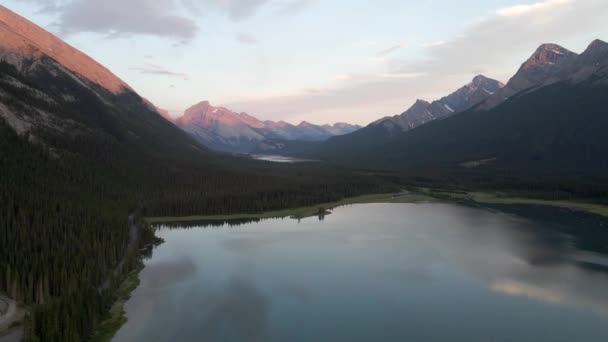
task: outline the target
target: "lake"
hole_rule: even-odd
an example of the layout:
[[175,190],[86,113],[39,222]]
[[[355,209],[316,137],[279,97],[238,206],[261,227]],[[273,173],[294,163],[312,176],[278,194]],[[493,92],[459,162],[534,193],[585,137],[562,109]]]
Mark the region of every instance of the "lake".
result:
[[256,160],[272,162],[279,163],[288,163],[290,164],[306,162],[318,162],[314,160],[296,158],[284,156],[276,155],[251,155],[252,158]]
[[504,207],[509,213],[444,203],[370,204],[341,207],[323,218],[265,220],[247,223],[210,225],[200,223],[184,228],[161,226],[156,234],[166,241],[154,251],[140,275],[141,283],[125,306],[128,321],[115,336],[114,341],[465,341],[608,341],[608,241],[606,221],[596,216],[579,214],[563,209],[520,207]]

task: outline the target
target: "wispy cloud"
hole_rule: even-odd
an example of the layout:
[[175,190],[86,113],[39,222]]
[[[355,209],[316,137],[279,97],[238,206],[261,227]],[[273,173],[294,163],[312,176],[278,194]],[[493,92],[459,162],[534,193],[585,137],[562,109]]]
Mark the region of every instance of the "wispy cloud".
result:
[[207,11],[214,10],[224,14],[234,21],[240,21],[255,15],[258,11],[270,2],[270,0],[181,0],[184,5],[193,10],[203,13]]
[[185,80],[189,80],[189,75],[185,73],[175,72],[158,65],[144,65],[146,66],[133,67],[129,69],[142,73],[140,74],[156,75],[174,77],[178,77]]
[[258,42],[257,38],[250,34],[245,32],[240,32],[236,34],[236,39],[241,43],[249,45],[253,45],[258,43]]
[[[605,32],[605,20],[608,16],[608,0],[546,0],[522,7],[514,7],[499,9],[492,15],[474,22],[467,28],[453,37],[425,45],[427,58],[421,61],[404,60],[394,57],[395,46],[381,51],[367,62],[373,62],[376,68],[386,67],[386,72],[369,75],[358,74],[354,81],[337,83],[335,88],[324,89],[322,93],[306,93],[291,95],[235,101],[228,106],[241,110],[296,119],[316,117],[322,118],[328,115],[340,115],[351,112],[349,120],[360,123],[370,122],[384,115],[395,114],[405,109],[417,98],[432,100],[456,89],[471,79],[477,73],[489,71],[490,75],[505,81],[530,54],[542,43],[551,42],[562,43],[574,38],[591,40],[599,37],[587,36],[591,32]],[[394,108],[394,113],[386,112],[386,108]]]
[[353,79],[353,76],[350,74],[340,74],[335,76],[335,80],[340,81],[349,81]]
[[[535,3],[499,9],[492,15],[476,22],[458,35],[439,44],[429,45],[427,49],[429,59],[415,63],[404,61],[396,72],[418,72],[422,70],[438,76],[471,74],[473,70],[489,70],[496,73],[512,72],[520,65],[512,63],[515,59],[522,63],[541,43],[560,43],[590,32],[596,32],[605,25],[605,21],[608,16],[608,2],[604,0],[546,0]],[[599,37],[587,36],[588,41]]]
[[235,21],[244,20],[257,14],[262,8],[272,3],[275,9],[275,13],[281,15],[291,15],[299,12],[310,5],[315,0],[293,0],[289,1],[277,0],[127,0],[22,0],[38,5],[41,12],[57,15],[57,22],[53,25],[58,28],[59,33],[65,36],[82,32],[90,32],[103,34],[109,38],[114,38],[133,35],[148,35],[166,37],[177,40],[183,43],[192,40],[199,30],[192,17],[181,14],[180,8],[184,8],[198,16],[213,11],[225,15]]
[[426,75],[427,75],[427,73],[421,72],[415,73],[417,72],[413,72],[409,73],[387,73],[379,74],[378,77],[385,78],[407,79],[413,79],[422,77]]
[[320,88],[305,88],[302,90],[306,93],[311,94],[318,94],[323,92],[324,91]]
[[385,57],[392,54],[397,51],[408,46],[405,44],[398,44],[391,47],[380,51],[376,53],[376,56],[379,57]]
[[110,38],[139,34],[166,37],[183,41],[189,41],[194,37],[198,28],[192,19],[177,14],[177,2],[173,0],[88,0],[27,0],[40,5],[43,12],[58,14],[58,20],[55,24],[61,35],[68,35],[83,32],[91,32],[103,34]]
[[293,15],[299,13],[312,4],[316,0],[293,0],[278,4],[276,12],[281,15]]
[[526,15],[531,14],[535,12],[549,10],[563,5],[569,3],[573,3],[573,0],[550,0],[531,4],[517,5],[503,8],[499,9],[496,13],[500,16],[504,16],[509,17]]
[[439,41],[434,41],[429,43],[423,44],[423,47],[429,48],[430,47],[435,47],[440,46],[446,44],[446,41],[441,40]]

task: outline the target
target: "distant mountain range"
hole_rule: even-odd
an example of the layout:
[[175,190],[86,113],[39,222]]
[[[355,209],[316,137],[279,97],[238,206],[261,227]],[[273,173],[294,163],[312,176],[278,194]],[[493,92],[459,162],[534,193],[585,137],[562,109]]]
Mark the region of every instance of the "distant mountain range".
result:
[[343,149],[368,147],[381,144],[402,133],[432,121],[449,117],[468,109],[478,104],[501,90],[505,86],[501,82],[479,75],[470,82],[452,93],[440,99],[430,103],[424,100],[417,100],[411,107],[401,114],[380,119],[361,129],[352,133],[329,139],[326,144],[320,145],[320,149],[327,151],[338,151]]
[[431,121],[448,117],[468,109],[481,102],[500,91],[504,86],[504,84],[496,80],[488,78],[482,75],[477,75],[471,82],[448,95],[431,103],[423,100],[417,100],[414,105],[402,114],[381,119],[371,124],[371,126],[379,126],[385,128],[390,135],[412,129]]
[[511,182],[524,178],[542,182],[553,182],[557,179],[577,179],[569,185],[599,187],[597,181],[608,176],[608,141],[605,137],[608,130],[608,43],[595,39],[581,55],[554,44],[544,44],[537,49],[506,85],[480,76],[476,77],[471,84],[440,100],[430,103],[420,100],[404,113],[398,116],[381,119],[358,131],[332,139],[297,154],[318,158],[348,166],[400,171],[449,179],[450,175],[477,174],[478,180],[504,178]]
[[[246,113],[237,113],[223,107],[214,107],[207,101],[203,101],[187,109],[182,117],[172,120],[176,125],[192,135],[197,140],[208,147],[220,151],[236,153],[249,153],[255,150],[259,144],[278,140],[311,142],[322,141],[334,136],[350,133],[362,127],[344,123],[337,123],[333,125],[317,125],[304,121],[297,125],[290,124],[284,121],[262,121]],[[169,119],[167,111],[159,110],[162,115]]]
[[[0,292],[27,309],[27,318],[12,325],[9,337],[21,338],[26,341],[85,341],[105,337],[108,314],[126,277],[139,269],[145,249],[155,244],[154,232],[144,218],[154,216],[221,215],[225,214],[264,212],[337,201],[343,198],[374,192],[387,192],[394,187],[371,177],[317,163],[296,165],[264,162],[212,152],[165,118],[166,112],[159,111],[124,82],[94,60],[43,29],[0,5],[0,214]],[[243,116],[238,119],[254,125],[256,120]]]

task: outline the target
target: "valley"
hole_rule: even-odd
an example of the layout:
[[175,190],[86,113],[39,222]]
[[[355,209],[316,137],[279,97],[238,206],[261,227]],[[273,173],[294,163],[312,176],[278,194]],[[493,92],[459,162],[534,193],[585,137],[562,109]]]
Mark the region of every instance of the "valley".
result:
[[284,121],[275,122],[270,120],[262,121],[246,113],[237,113],[222,107],[213,107],[207,100],[187,109],[182,116],[170,120],[179,127],[190,134],[193,138],[209,148],[223,152],[248,154],[257,150],[269,141],[278,139],[286,141],[317,142],[326,140],[332,136],[336,136],[353,132],[361,127],[357,125],[353,125],[346,123],[338,123],[331,125],[316,125],[304,121],[297,125],[290,124]]
[[[524,55],[503,82],[498,80],[510,67],[488,47],[487,56],[501,62],[467,62],[469,50],[458,51],[464,58],[439,60],[443,51],[454,52],[461,37],[450,43],[401,44],[360,57],[357,52],[378,42],[303,40],[327,45],[309,56],[307,48],[267,49],[269,43],[235,30],[236,41],[202,49],[195,36],[196,26],[178,15],[157,15],[139,30],[123,32],[103,23],[104,15],[116,23],[141,9],[94,7],[100,21],[78,19],[97,0],[18,4],[15,11],[33,6],[38,25],[0,4],[0,341],[286,341],[362,341],[389,340],[440,341],[603,341],[606,337],[608,241],[608,44],[591,31],[577,38],[574,51],[538,38],[512,46]],[[229,26],[252,15],[238,1],[212,4],[207,15]],[[493,20],[514,20],[527,13],[575,3],[546,0],[548,4],[497,11]],[[294,2],[288,9],[271,0],[266,15],[282,16],[314,4]],[[230,63],[231,71],[220,78],[211,64]],[[178,30],[182,38],[160,49],[158,44],[175,36],[162,30]],[[198,13],[193,2],[175,2],[179,11]],[[406,52],[414,56],[407,66],[392,58]],[[149,3],[142,11],[142,18],[165,5]],[[96,52],[114,71],[76,47]],[[323,69],[308,62],[324,54]],[[97,40],[86,39],[91,29],[102,31]],[[452,73],[444,64],[465,62]],[[350,62],[331,59],[347,51]],[[205,87],[194,77],[205,69]],[[158,65],[169,58],[176,70]],[[286,63],[270,62],[276,52]],[[251,50],[241,54],[227,53],[245,47]],[[118,50],[98,51],[115,43]],[[341,68],[356,68],[358,72],[342,73]],[[300,34],[314,34],[308,25]],[[130,29],[142,23],[129,20]],[[308,85],[318,77],[319,87]],[[299,70],[311,68],[304,78]]]

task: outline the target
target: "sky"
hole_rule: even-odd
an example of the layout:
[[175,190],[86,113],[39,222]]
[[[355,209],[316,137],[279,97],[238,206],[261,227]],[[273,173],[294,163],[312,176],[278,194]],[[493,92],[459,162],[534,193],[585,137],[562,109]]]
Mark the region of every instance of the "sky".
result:
[[185,109],[203,100],[264,119],[283,120],[294,123],[304,120],[319,124],[339,122],[366,124],[382,117],[402,113],[417,99],[434,100],[450,93],[480,74],[506,82],[541,43],[556,43],[579,53],[594,39],[608,40],[608,0],[462,0],[458,1],[402,0],[3,0],[4,5],[57,35],[106,66],[143,96],[175,116],[181,115]]

